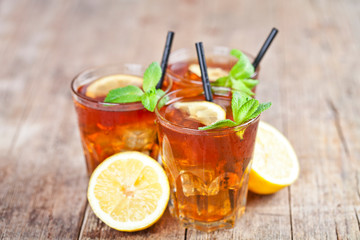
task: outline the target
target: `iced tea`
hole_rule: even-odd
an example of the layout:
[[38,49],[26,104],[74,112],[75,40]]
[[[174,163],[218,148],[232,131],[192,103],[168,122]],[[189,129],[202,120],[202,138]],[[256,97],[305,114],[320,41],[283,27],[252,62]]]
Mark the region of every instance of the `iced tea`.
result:
[[[198,64],[198,60],[197,58],[195,49],[190,49],[184,48],[175,51],[171,53],[167,70],[166,77],[172,80],[173,84],[172,90],[182,88],[193,87],[197,87],[202,85],[201,76],[199,73],[194,73],[191,69],[192,65]],[[215,81],[217,78],[227,74],[236,63],[238,59],[230,55],[230,48],[217,46],[219,47],[215,47],[206,49],[206,61],[208,69],[208,74],[211,82]],[[259,67],[252,77],[254,79],[258,79]],[[247,54],[247,55],[251,61],[253,57]]]
[[[171,213],[176,217],[187,227],[192,227],[204,231],[211,231],[221,228],[230,228],[234,226],[236,219],[244,213],[247,195],[248,178],[251,165],[259,117],[239,126],[205,131],[197,130],[204,125],[194,120],[173,105],[178,102],[204,101],[204,96],[201,89],[192,89],[188,88],[172,92],[166,96],[168,101],[164,106],[159,105],[156,110],[160,150],[164,167],[168,175],[171,187],[171,199],[169,205]],[[214,88],[214,102],[223,107],[226,111],[227,118],[232,119],[231,102],[231,90],[223,88]]]
[[[86,160],[88,173],[91,174],[96,167],[105,159],[115,153],[130,150],[143,152],[155,158],[158,156],[158,147],[156,131],[154,122],[155,118],[155,114],[146,110],[140,102],[119,104],[107,103],[103,103],[106,94],[94,97],[90,97],[86,94],[89,87],[94,81],[107,76],[112,76],[121,73],[128,77],[128,85],[137,85],[138,82],[134,83],[131,81],[141,78],[144,70],[142,66],[134,64],[128,64],[128,65],[112,67],[106,67],[84,71],[72,81],[72,89],[75,108],[77,113],[81,139],[84,153]],[[164,84],[165,91],[171,87],[167,80]]]

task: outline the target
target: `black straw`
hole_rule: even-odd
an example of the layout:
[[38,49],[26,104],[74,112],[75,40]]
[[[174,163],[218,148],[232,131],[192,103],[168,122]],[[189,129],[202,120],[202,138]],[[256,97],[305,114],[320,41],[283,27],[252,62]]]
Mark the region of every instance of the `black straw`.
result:
[[269,47],[271,43],[275,37],[278,32],[279,31],[275,28],[273,28],[270,33],[268,37],[264,43],[258,54],[253,63],[254,69],[256,69],[257,68],[259,64]]
[[156,88],[159,89],[162,87],[164,80],[169,58],[171,48],[174,35],[174,32],[170,31],[168,31],[168,32],[165,45],[163,54],[161,63],[162,73],[160,80],[157,85]]
[[212,91],[211,93],[211,88],[207,71],[207,67],[205,58],[203,46],[202,42],[199,42],[195,44],[197,52],[199,65],[200,65],[201,75],[205,97],[206,101],[208,101],[212,102],[213,100]]

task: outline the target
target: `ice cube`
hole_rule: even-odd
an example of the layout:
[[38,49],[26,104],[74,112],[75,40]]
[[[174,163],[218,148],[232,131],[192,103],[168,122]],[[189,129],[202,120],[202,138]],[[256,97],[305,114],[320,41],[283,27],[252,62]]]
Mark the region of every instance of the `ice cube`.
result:
[[155,129],[151,129],[147,128],[142,129],[126,128],[128,129],[123,129],[122,134],[122,139],[126,148],[129,150],[137,150],[142,151],[148,148],[151,148],[151,145],[155,142],[156,138],[156,134],[154,130]]
[[188,197],[192,196],[201,195],[206,196],[207,194],[207,188],[203,180],[197,176],[189,172],[185,172],[180,175],[181,184],[182,186],[182,190],[185,196]]
[[243,179],[241,178],[235,173],[230,172],[221,174],[221,175],[214,178],[214,171],[197,169],[198,170],[183,172],[181,173],[180,178],[184,195],[188,197],[196,195],[211,196],[217,195],[219,192],[221,190],[240,189],[242,185]]

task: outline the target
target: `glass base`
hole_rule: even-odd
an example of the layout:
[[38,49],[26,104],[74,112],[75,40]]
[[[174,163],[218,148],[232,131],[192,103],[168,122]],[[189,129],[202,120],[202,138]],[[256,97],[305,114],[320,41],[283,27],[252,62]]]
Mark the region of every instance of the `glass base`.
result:
[[221,229],[230,229],[234,227],[237,219],[239,219],[245,212],[245,207],[241,207],[237,212],[225,218],[218,221],[210,222],[204,222],[177,216],[173,214],[171,210],[171,214],[179,220],[185,228],[190,228],[198,230],[205,232],[210,232],[215,231]]

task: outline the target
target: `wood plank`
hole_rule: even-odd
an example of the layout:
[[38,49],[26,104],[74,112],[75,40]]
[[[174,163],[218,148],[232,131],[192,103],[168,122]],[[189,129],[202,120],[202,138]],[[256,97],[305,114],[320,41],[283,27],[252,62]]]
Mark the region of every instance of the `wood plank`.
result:
[[[342,15],[349,14],[344,12],[340,13],[338,6],[335,2],[316,1],[309,2],[297,1],[298,7],[290,8],[286,5],[283,11],[293,17],[284,19],[290,25],[285,28],[291,38],[284,44],[286,62],[284,66],[287,70],[284,75],[284,82],[283,89],[286,99],[284,108],[288,110],[288,114],[283,118],[287,119],[286,133],[298,152],[302,169],[299,181],[291,187],[291,203],[293,235],[294,239],[355,239],[359,238],[358,224],[354,213],[354,209],[345,203],[350,200],[354,206],[359,206],[359,199],[352,194],[346,193],[345,188],[355,189],[355,181],[348,181],[345,185],[344,176],[354,176],[354,169],[347,169],[346,174],[342,166],[347,165],[346,151],[343,146],[341,138],[338,133],[334,115],[329,108],[329,98],[338,103],[338,96],[343,90],[335,83],[343,77],[336,78],[339,65],[337,60],[342,57],[334,55],[334,50],[339,49],[343,54],[343,46],[338,45],[342,35],[346,33],[343,29],[348,25],[344,23],[338,28],[332,18],[332,14]],[[308,11],[297,11],[300,6],[306,7]],[[329,36],[336,33],[337,37],[330,40]],[[303,49],[309,49],[304,56]],[[348,5],[354,3],[349,1]],[[346,84],[343,80],[341,84]]]
[[[336,198],[334,215],[337,237],[355,239],[360,238],[359,227],[360,229],[359,213],[360,199],[358,178],[360,169],[359,154],[360,125],[359,118],[359,105],[354,103],[359,103],[360,83],[356,77],[360,72],[354,65],[357,60],[357,56],[360,52],[359,44],[360,38],[359,26],[360,20],[359,16],[360,4],[352,1],[352,5],[341,3],[335,3],[329,6],[330,13],[337,13],[344,17],[335,22],[329,16],[324,14],[323,21],[330,24],[327,29],[327,44],[332,47],[327,51],[323,51],[324,62],[335,67],[326,70],[326,77],[330,78],[332,87],[328,87],[326,98],[328,106],[328,112],[335,127],[340,142],[341,154],[336,154],[330,150],[327,151],[331,159],[336,157],[338,164],[332,166],[331,170],[336,170],[340,173],[336,183]],[[347,59],[344,61],[339,61],[339,59]]]
[[[0,60],[1,65],[5,66],[0,69],[1,82],[0,89],[0,97],[2,104],[0,107],[0,122],[1,126],[0,131],[1,136],[0,140],[1,152],[6,153],[11,149],[11,139],[15,136],[20,119],[25,106],[24,104],[19,101],[15,106],[16,92],[20,92],[24,84],[24,80],[18,70],[17,64],[19,61],[20,50],[16,51],[16,46],[19,42],[20,35],[24,28],[24,19],[20,17],[25,15],[25,9],[29,6],[25,3],[20,1],[14,1],[12,2],[2,2],[0,15],[1,19],[1,35],[0,42],[2,58]],[[34,60],[42,56],[41,53],[37,56],[33,56]],[[27,46],[35,47],[34,45],[29,43]]]
[[[30,2],[23,17],[24,24],[15,41],[12,52],[15,56],[8,71],[18,74],[19,78],[17,85],[8,84],[7,91],[13,91],[13,95],[8,95],[12,107],[20,109],[21,113],[4,120],[11,122],[12,119],[18,121],[20,126],[15,129],[16,133],[7,155],[1,155],[1,172],[6,174],[2,175],[1,188],[1,238],[9,239],[62,238],[68,239],[77,237],[85,207],[85,196],[77,193],[85,191],[86,183],[86,175],[81,154],[76,155],[66,144],[80,147],[77,139],[72,138],[76,127],[75,119],[68,119],[67,113],[73,108],[69,94],[64,94],[64,89],[68,92],[68,85],[64,85],[62,80],[64,76],[52,71],[58,63],[55,56],[64,49],[57,49],[56,41],[61,34],[56,27],[64,18],[65,13],[71,5],[52,1],[45,2]],[[9,77],[9,81],[14,79]]]
[[88,205],[86,212],[84,220],[84,224],[79,238],[82,239],[149,239],[185,239],[185,230],[170,214],[167,209],[164,214],[159,221],[149,228],[138,232],[122,232],[112,229],[106,225],[98,218],[95,215]]

